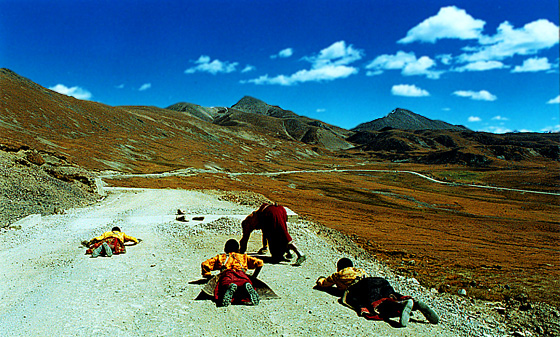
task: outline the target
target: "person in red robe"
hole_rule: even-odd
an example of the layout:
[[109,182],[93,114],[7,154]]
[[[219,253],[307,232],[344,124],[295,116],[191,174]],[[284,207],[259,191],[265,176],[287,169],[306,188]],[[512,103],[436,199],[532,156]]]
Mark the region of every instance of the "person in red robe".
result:
[[[210,271],[220,270],[220,274],[213,276],[218,278],[217,284],[214,290],[214,299],[218,305],[227,306],[233,302],[239,302],[248,305],[258,305],[259,301],[259,297],[253,286],[252,278],[256,279],[263,265],[263,260],[246,255],[248,254],[239,254],[239,243],[236,239],[231,239],[226,242],[224,250],[225,254],[219,254],[212,258],[208,259],[201,264],[202,276],[208,278],[213,277]],[[246,273],[249,268],[255,270],[250,278]]]
[[283,206],[276,204],[269,204],[263,203],[259,209],[253,212],[243,220],[242,225],[243,235],[240,241],[240,252],[243,253],[247,250],[247,244],[251,234],[255,230],[262,230],[263,236],[263,247],[259,252],[265,251],[267,242],[274,263],[286,260],[285,254],[291,255],[290,251],[292,251],[298,256],[293,266],[300,266],[306,260],[306,256],[300,252],[293,242],[292,238],[289,233],[287,227],[287,212]]

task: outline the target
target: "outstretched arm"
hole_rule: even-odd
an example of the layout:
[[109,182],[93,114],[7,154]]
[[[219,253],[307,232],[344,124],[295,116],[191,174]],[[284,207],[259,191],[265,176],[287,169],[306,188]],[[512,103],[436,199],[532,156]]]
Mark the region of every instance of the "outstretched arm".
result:
[[240,248],[239,252],[242,254],[246,253],[248,241],[250,237],[251,233],[250,231],[245,231],[244,229],[243,234],[243,236],[239,243],[240,243]]

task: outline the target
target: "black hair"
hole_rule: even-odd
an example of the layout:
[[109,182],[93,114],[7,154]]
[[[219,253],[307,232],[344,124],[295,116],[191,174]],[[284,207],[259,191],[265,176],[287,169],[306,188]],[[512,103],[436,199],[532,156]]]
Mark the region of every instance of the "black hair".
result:
[[120,232],[122,230],[118,227],[116,226],[112,228],[112,231],[116,231]]
[[348,267],[353,267],[353,262],[348,258],[342,258],[338,260],[337,265],[337,270],[339,271]]
[[240,248],[239,243],[236,239],[230,239],[226,241],[224,250],[226,254],[227,253],[233,252],[238,253]]

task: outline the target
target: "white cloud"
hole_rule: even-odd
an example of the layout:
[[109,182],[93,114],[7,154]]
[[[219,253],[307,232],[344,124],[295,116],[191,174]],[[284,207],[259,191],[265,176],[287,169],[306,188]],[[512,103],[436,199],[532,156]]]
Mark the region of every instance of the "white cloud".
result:
[[190,61],[198,65],[185,70],[185,73],[192,74],[198,72],[206,72],[210,73],[214,75],[218,73],[230,73],[236,71],[236,67],[238,66],[238,62],[229,62],[225,61],[223,62],[217,59],[211,61],[210,57],[205,55],[201,55],[198,60],[194,61]]
[[465,51],[474,53],[466,53],[459,56],[460,62],[471,62],[493,60],[500,60],[517,55],[530,55],[535,54],[541,50],[550,48],[559,43],[559,27],[544,18],[527,24],[521,28],[515,29],[508,21],[504,22],[498,27],[497,32],[494,36],[482,36],[479,40],[481,46],[464,48]]
[[402,74],[406,76],[419,75],[424,75],[428,78],[434,79],[438,79],[442,72],[440,71],[429,70],[437,63],[427,56],[423,56],[414,62],[408,63],[402,70]]
[[317,114],[318,113],[321,113],[326,111],[327,110],[323,108],[320,108],[316,109]]
[[256,67],[251,65],[246,65],[246,67],[240,72],[244,73],[249,72],[256,70]]
[[406,37],[398,41],[398,43],[411,43],[417,41],[434,43],[439,39],[449,38],[460,39],[478,39],[485,24],[482,20],[475,19],[464,10],[453,6],[442,7],[435,16],[430,17],[408,31]]
[[534,72],[550,70],[552,66],[546,57],[539,58],[535,57],[531,58],[525,60],[521,66],[516,66],[512,71],[513,73],[524,72]]
[[468,119],[469,122],[480,122],[481,120],[481,118],[476,116],[469,116]]
[[548,126],[542,129],[541,128],[541,132],[560,132],[560,124],[553,126]]
[[555,98],[551,99],[546,103],[549,104],[559,104],[560,102],[560,95]]
[[301,70],[289,76],[281,75],[271,78],[266,75],[261,76],[258,78],[245,81],[241,81],[241,83],[252,83],[261,85],[264,84],[275,84],[289,86],[299,83],[314,81],[330,81],[341,78],[345,78],[359,71],[355,68],[341,65],[337,66],[332,65],[330,66],[325,66],[321,68],[308,70]]
[[52,87],[49,87],[49,89],[54,91],[65,95],[74,97],[78,99],[85,100],[89,100],[92,96],[91,92],[87,90],[77,86],[71,87],[66,87],[66,86],[62,84],[58,84]]
[[466,97],[470,98],[474,100],[493,101],[497,99],[498,98],[494,95],[485,90],[482,90],[478,92],[470,91],[455,91],[453,94],[460,97]]
[[394,85],[391,90],[392,94],[397,96],[418,97],[430,96],[429,92],[423,89],[419,88],[414,85],[401,84],[399,85]]
[[477,61],[475,62],[469,63],[464,66],[457,68],[452,69],[452,70],[457,72],[474,71],[485,71],[495,69],[500,69],[508,67],[506,66],[501,62],[499,61]]
[[485,128],[484,127],[483,131],[495,133],[497,133],[499,134],[512,132],[512,130],[508,128],[501,126],[489,126]]
[[509,120],[509,118],[498,115],[496,117],[495,115],[492,119],[492,120],[507,121]]
[[115,86],[115,88],[120,89],[122,89],[126,86],[124,84],[120,84],[120,85]]
[[318,55],[303,58],[311,63],[311,69],[306,69],[300,70],[290,75],[278,75],[270,78],[267,74],[254,79],[241,81],[241,83],[251,83],[259,85],[265,84],[290,86],[299,83],[314,81],[318,82],[325,81],[330,81],[341,78],[345,78],[358,72],[357,68],[347,65],[362,58],[362,51],[354,49],[352,45],[346,46],[345,41],[339,41],[334,43],[330,46],[320,51]]
[[398,51],[395,55],[390,55],[384,54],[377,57],[368,64],[366,65],[366,69],[373,69],[372,71],[392,70],[393,69],[402,69],[409,63],[415,62],[417,60],[414,52],[408,53],[402,51]]
[[442,55],[437,55],[436,58],[439,59],[442,64],[446,65],[450,65],[452,61],[453,58],[451,54],[440,54]]
[[291,48],[287,48],[282,50],[277,54],[269,56],[273,59],[278,58],[287,58],[292,56],[293,54],[293,49]]
[[317,56],[303,58],[312,63],[312,68],[320,68],[325,66],[336,65],[347,65],[361,59],[363,56],[363,51],[356,49],[354,49],[352,45],[346,46],[345,41],[339,41],[334,43],[330,46],[320,51]]
[[393,70],[400,69],[403,76],[421,75],[425,76],[428,78],[435,79],[439,78],[442,72],[430,69],[436,65],[436,62],[427,56],[422,56],[418,60],[413,52],[407,53],[403,51],[399,51],[394,55],[390,55],[384,54],[377,57],[368,64],[366,66],[367,71],[366,75],[371,76],[382,74],[385,70]]
[[151,83],[146,83],[144,84],[137,90],[141,91],[145,91],[151,88],[152,84],[151,86]]

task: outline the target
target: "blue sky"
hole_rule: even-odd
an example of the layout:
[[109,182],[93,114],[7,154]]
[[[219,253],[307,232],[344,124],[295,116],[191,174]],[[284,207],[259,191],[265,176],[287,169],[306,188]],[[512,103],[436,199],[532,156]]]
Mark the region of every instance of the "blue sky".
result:
[[181,101],[207,106],[231,106],[244,96],[249,95],[274,105],[348,129],[386,115],[396,107],[404,108],[427,117],[465,126],[473,130],[501,133],[512,131],[560,131],[559,86],[559,11],[557,0],[522,1],[518,0],[451,1],[427,0],[320,0],[201,0],[197,1],[151,0],[0,0],[0,67],[11,69],[39,84],[65,94],[111,105],[149,105],[165,107]]

